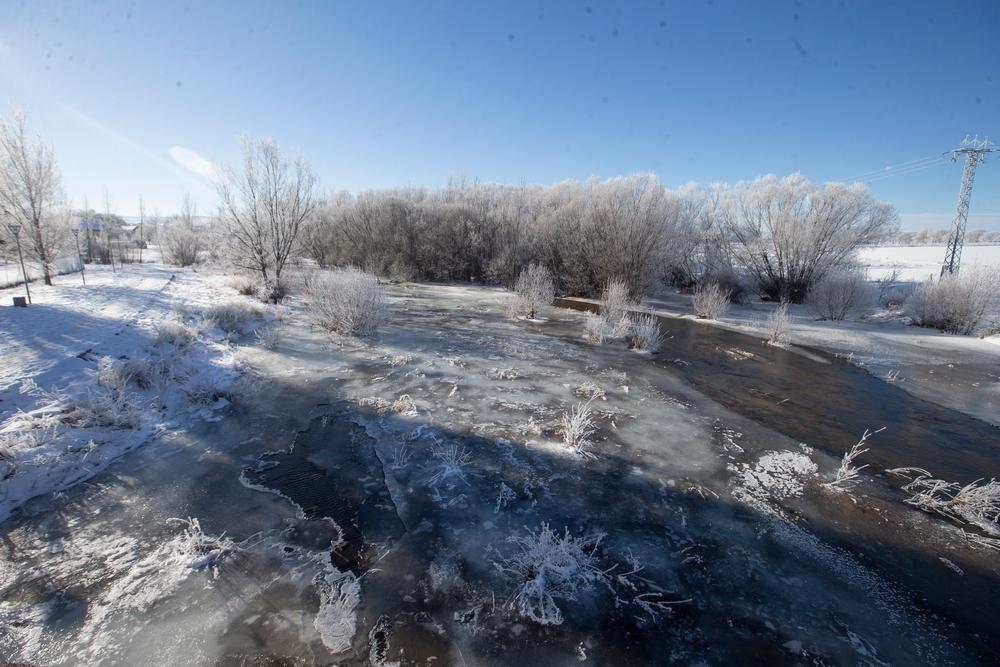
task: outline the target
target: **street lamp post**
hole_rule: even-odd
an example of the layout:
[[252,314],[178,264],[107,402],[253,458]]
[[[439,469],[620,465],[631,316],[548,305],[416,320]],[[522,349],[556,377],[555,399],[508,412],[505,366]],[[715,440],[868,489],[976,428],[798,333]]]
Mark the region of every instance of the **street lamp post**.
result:
[[8,228],[15,238],[16,242],[25,290],[28,304],[32,303],[25,267],[23,259],[23,255],[19,238],[21,227],[21,225],[15,224],[8,224]]
[[84,286],[86,286],[85,273],[85,265],[80,249],[79,240],[80,228],[70,230],[74,236],[78,257],[81,267],[81,275],[82,281]]

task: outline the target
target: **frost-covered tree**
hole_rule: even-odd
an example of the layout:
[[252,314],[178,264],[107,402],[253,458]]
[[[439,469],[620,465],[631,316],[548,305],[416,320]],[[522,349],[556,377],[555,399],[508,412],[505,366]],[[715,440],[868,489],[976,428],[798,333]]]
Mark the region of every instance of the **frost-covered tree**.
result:
[[314,193],[316,180],[309,166],[300,158],[292,162],[287,161],[276,144],[269,139],[257,140],[246,138],[243,144],[243,159],[239,169],[224,169],[219,186],[222,217],[230,236],[233,263],[238,267],[256,274],[269,298],[276,300],[283,270],[302,227],[317,208],[317,200]]
[[733,241],[736,258],[754,277],[762,294],[774,300],[784,300],[801,303],[811,286],[833,269],[849,262],[859,246],[876,241],[896,226],[899,217],[891,206],[876,201],[862,184],[829,183],[817,187],[797,173],[782,179],[772,175],[736,185],[733,204],[726,214],[726,230]]
[[60,209],[60,179],[53,149],[39,137],[32,139],[28,133],[26,119],[23,113],[15,111],[12,120],[0,122],[0,224],[0,233],[9,238],[8,224],[21,225],[20,240],[25,254],[40,265],[45,285],[51,285],[52,265],[60,245],[65,239],[65,217]]

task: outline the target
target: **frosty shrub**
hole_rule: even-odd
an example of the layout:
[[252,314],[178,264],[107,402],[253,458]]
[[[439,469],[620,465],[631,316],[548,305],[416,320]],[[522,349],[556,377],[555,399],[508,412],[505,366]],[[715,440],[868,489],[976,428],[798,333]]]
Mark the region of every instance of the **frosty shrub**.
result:
[[651,314],[645,314],[637,317],[632,320],[629,337],[630,347],[636,350],[644,351],[654,353],[658,351],[663,343],[664,337],[658,322],[658,318]]
[[847,267],[829,272],[825,277],[813,285],[808,294],[807,301],[817,317],[823,320],[843,320],[860,307],[864,306],[867,298],[866,290],[867,284],[864,270],[859,267]]
[[730,300],[730,292],[724,289],[714,282],[699,283],[694,292],[693,299],[693,307],[697,317],[705,319],[719,319],[724,316],[728,309]]
[[[621,323],[627,321],[630,302],[628,288],[623,280],[612,279],[606,285],[602,293],[600,315],[605,322],[613,326],[617,326]],[[623,335],[623,331],[618,335]]]
[[600,315],[593,313],[587,313],[585,317],[584,329],[585,329],[584,335],[587,340],[593,343],[602,344],[609,338],[611,333],[605,321]]
[[1000,294],[1000,269],[972,266],[958,274],[947,275],[936,281],[922,284],[913,294],[909,311],[915,324],[955,334],[970,335],[974,333],[989,306]]
[[781,345],[787,342],[790,325],[790,319],[788,313],[788,302],[783,302],[770,313],[765,322],[765,328],[767,335],[767,343],[771,345]]
[[896,468],[887,472],[907,476],[915,475],[911,482],[902,487],[903,491],[912,494],[904,502],[925,511],[940,514],[962,523],[977,527],[992,537],[984,538],[980,537],[974,541],[1000,550],[1000,482],[991,478],[987,483],[980,479],[963,486],[957,483],[936,479],[928,471],[917,468]]
[[160,236],[160,244],[164,262],[182,267],[187,267],[195,264],[202,247],[201,235],[191,226],[178,221],[171,224]]
[[585,323],[585,336],[590,342],[599,343],[628,336],[631,328],[631,321],[629,317],[629,308],[631,304],[625,283],[619,280],[610,280],[603,290],[599,314],[587,313]]
[[237,300],[212,305],[203,312],[203,317],[205,321],[227,333],[241,334],[251,322],[262,315],[261,306],[245,300]]
[[315,323],[331,333],[356,336],[371,336],[376,334],[379,327],[388,317],[385,293],[375,276],[355,268],[347,268],[321,274],[312,281],[307,307]]
[[552,303],[555,295],[554,284],[550,273],[546,267],[539,264],[533,263],[521,271],[514,288],[515,296],[510,306],[509,314],[512,318],[523,317],[534,319],[540,311]]
[[603,537],[604,533],[592,533],[577,537],[570,535],[567,527],[561,536],[543,522],[536,532],[508,537],[507,542],[515,546],[515,551],[511,556],[494,561],[494,566],[514,583],[515,591],[510,603],[522,616],[543,625],[560,625],[564,619],[559,603],[563,601],[576,601],[578,594],[606,581],[607,575],[599,566],[595,553]]
[[596,430],[592,416],[591,399],[584,403],[580,403],[568,412],[563,414],[561,421],[561,426],[563,441],[567,448],[574,453],[586,456],[594,456],[587,451],[591,443],[590,438]]

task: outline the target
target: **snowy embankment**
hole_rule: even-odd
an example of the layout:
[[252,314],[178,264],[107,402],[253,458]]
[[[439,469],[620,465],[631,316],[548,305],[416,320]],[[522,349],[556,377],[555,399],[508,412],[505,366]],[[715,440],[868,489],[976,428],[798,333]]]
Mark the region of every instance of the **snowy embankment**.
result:
[[98,473],[121,454],[148,441],[154,435],[193,418],[217,419],[242,374],[242,363],[230,344],[233,337],[250,331],[264,314],[264,308],[226,288],[225,279],[151,265],[130,265],[114,273],[107,267],[88,267],[86,287],[77,275],[59,278],[54,285],[33,287],[33,304],[26,309],[9,306],[19,287],[0,291],[0,349],[4,350],[0,373],[0,521],[33,496],[67,488]]
[[[981,337],[956,335],[910,325],[910,298],[893,308],[883,308],[878,301],[878,280],[888,278],[897,269],[895,284],[907,295],[915,283],[937,278],[945,252],[944,246],[884,247],[861,248],[858,258],[868,271],[868,295],[843,321],[821,320],[810,304],[791,304],[788,309],[787,344],[794,349],[806,347],[821,349],[867,370],[872,374],[898,386],[917,396],[1000,425],[1000,353],[1000,334],[988,335],[993,322],[1000,322],[1000,299],[995,300],[985,313],[980,325]],[[777,304],[754,300],[746,304],[732,304],[721,319],[699,321],[762,338],[767,336],[767,318]],[[692,296],[673,289],[665,289],[643,301],[643,307],[665,316],[694,318]],[[1000,245],[965,246],[962,258],[962,270],[977,266],[1000,267]]]

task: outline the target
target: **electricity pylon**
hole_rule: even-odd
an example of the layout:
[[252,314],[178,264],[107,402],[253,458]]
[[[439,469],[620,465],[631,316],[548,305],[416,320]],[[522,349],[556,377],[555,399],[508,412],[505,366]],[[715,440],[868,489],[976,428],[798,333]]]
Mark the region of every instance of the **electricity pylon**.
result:
[[979,141],[978,136],[974,139],[967,137],[962,141],[961,146],[951,152],[952,160],[956,161],[964,154],[965,162],[957,209],[953,225],[940,275],[951,274],[958,272],[964,242],[967,219],[976,167],[985,160],[988,153],[1000,150],[992,146],[988,138]]

